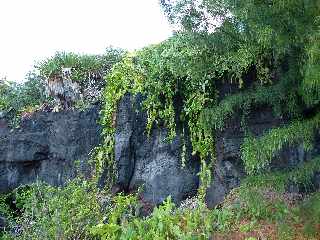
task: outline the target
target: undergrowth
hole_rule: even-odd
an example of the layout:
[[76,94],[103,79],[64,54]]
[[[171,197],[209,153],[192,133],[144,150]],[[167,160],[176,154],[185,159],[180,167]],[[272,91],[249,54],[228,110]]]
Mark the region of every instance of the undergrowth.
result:
[[55,187],[39,182],[29,186],[16,190],[12,193],[14,201],[15,209],[12,213],[16,215],[12,219],[6,235],[6,239],[23,239],[27,240],[32,239],[36,240],[49,239],[92,239],[89,231],[90,227],[96,225],[103,217],[99,201],[99,197],[95,182],[91,182],[83,179],[78,178],[67,183],[65,187]]
[[303,200],[296,195],[290,194],[266,187],[249,187],[245,185],[232,191],[221,205],[214,209],[208,209],[201,199],[194,198],[187,204],[183,204],[179,207],[174,204],[169,196],[161,205],[154,208],[153,212],[147,216],[142,215],[143,202],[139,201],[138,195],[134,194],[127,195],[121,194],[112,196],[96,190],[95,183],[77,179],[70,182],[63,188],[54,188],[40,182],[20,189],[14,192],[15,197],[16,209],[20,214],[12,217],[12,230],[4,233],[3,239],[112,239],[134,240],[147,239],[183,239],[190,240],[195,239],[204,240],[215,236],[226,235],[232,232],[244,233],[258,230],[262,224],[267,223],[276,226],[277,239],[294,239],[295,234],[303,235],[307,239],[317,239],[320,221],[319,216],[320,193],[315,193]]

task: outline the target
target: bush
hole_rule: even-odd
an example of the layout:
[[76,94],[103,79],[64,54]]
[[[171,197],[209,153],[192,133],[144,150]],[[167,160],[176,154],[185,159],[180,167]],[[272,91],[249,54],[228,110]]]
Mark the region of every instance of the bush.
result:
[[43,183],[37,183],[31,186],[27,191],[18,191],[16,198],[18,200],[17,205],[22,208],[22,215],[18,217],[17,222],[21,229],[16,239],[64,239],[90,239],[91,235],[88,230],[102,220],[102,214],[98,198],[98,193],[95,183],[78,178],[71,181],[64,187],[53,187]]
[[68,81],[64,80],[69,80],[74,84],[73,89],[74,92],[80,93],[80,102],[80,106],[84,106],[88,103],[91,103],[99,100],[101,91],[105,84],[104,78],[110,71],[114,64],[120,61],[125,53],[124,50],[109,47],[104,54],[100,55],[78,54],[70,52],[58,52],[53,56],[42,61],[36,65],[36,69],[38,69],[42,78],[45,79],[49,91],[50,88],[48,82],[49,80],[54,82],[58,79],[63,80],[63,86],[67,89]]
[[152,214],[148,217],[144,218],[140,218],[132,212],[128,211],[129,208],[133,206],[137,207],[134,196],[124,197],[123,195],[119,195],[114,200],[114,206],[112,211],[108,216],[105,224],[102,223],[92,228],[91,232],[101,239],[127,239],[136,240],[141,239],[150,240],[157,239],[161,240],[172,239],[207,239],[211,236],[213,216],[209,210],[204,205],[199,203],[199,206],[195,209],[177,209],[169,196],[167,199],[161,206],[155,208]]
[[11,126],[17,126],[20,120],[21,116],[24,112],[32,112],[48,99],[45,95],[45,89],[44,84],[42,79],[39,75],[34,72],[29,72],[26,77],[26,81],[20,84],[4,80],[0,81],[0,110],[6,117],[8,119]]

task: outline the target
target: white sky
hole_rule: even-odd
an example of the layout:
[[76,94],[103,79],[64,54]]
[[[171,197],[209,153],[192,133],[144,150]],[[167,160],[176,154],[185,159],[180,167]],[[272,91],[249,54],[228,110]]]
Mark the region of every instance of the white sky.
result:
[[27,71],[31,70],[35,62],[52,55],[57,51],[71,51],[79,53],[103,53],[106,47],[111,45],[131,50],[143,47],[149,44],[159,42],[167,38],[171,33],[170,27],[160,8],[158,0],[0,0],[0,77],[7,76],[9,80],[18,81],[22,81]]

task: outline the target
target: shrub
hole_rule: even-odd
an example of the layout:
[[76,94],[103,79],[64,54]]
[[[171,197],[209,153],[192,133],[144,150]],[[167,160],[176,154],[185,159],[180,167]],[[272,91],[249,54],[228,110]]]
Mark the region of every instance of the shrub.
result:
[[[128,206],[132,206],[134,198],[133,196],[125,197],[121,195],[114,199],[114,204],[113,212],[107,218],[105,224],[100,224],[92,228],[92,232],[101,239],[127,239],[136,240],[141,239],[150,240],[157,239],[161,240],[172,239],[209,239],[213,229],[212,224],[213,216],[210,211],[206,208],[204,204],[199,203],[199,206],[195,209],[177,209],[169,196],[161,206],[155,208],[153,212],[149,217],[141,218],[133,214],[126,215],[128,212]],[[122,209],[120,212],[116,209]]]
[[[55,55],[40,62],[36,65],[36,69],[38,69],[42,78],[44,79],[49,91],[47,92],[50,94],[55,95],[54,90],[51,94],[49,81],[54,82],[60,79],[63,83],[62,86],[64,87],[66,92],[71,90],[74,91],[71,96],[77,92],[76,96],[79,92],[80,105],[83,106],[87,103],[91,103],[99,100],[101,91],[104,85],[105,85],[104,78],[109,72],[113,66],[115,64],[121,60],[125,52],[124,50],[112,48],[107,48],[106,52],[100,55],[78,54],[70,52],[57,52]],[[69,90],[69,80],[72,82],[73,86]]]
[[66,187],[53,187],[39,182],[30,186],[29,192],[21,191],[17,195],[19,207],[22,207],[22,215],[18,217],[17,222],[20,226],[21,230],[16,239],[84,239],[89,239],[91,235],[88,230],[102,219],[102,214],[98,198],[98,194],[95,183],[78,178],[67,183]]
[[39,75],[34,72],[29,72],[26,77],[26,81],[20,84],[4,80],[0,81],[0,112],[3,112],[7,119],[8,119],[11,126],[18,126],[21,116],[25,112],[31,112],[38,108],[41,104],[47,100],[45,93],[45,89],[44,84],[42,79]]

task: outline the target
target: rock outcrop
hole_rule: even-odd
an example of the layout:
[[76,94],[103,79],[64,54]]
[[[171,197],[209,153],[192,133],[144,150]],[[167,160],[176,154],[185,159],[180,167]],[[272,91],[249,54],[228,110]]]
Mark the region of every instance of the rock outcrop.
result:
[[7,191],[17,187],[22,184],[32,183],[38,179],[53,185],[62,185],[66,180],[75,176],[77,169],[83,170],[87,169],[87,163],[88,155],[93,148],[99,144],[100,140],[100,127],[97,122],[99,115],[98,107],[94,107],[83,112],[71,111],[60,112],[58,113],[37,112],[22,122],[19,129],[9,130],[4,124],[0,131],[0,192]]
[[[39,112],[22,122],[20,129],[10,130],[0,118],[0,192],[8,191],[22,184],[32,183],[38,179],[54,185],[63,185],[67,179],[74,177],[77,172],[76,164],[79,160],[81,172],[89,172],[87,160],[89,152],[100,143],[100,135],[101,129],[97,122],[99,115],[99,107],[93,107],[83,112],[67,111],[56,113]],[[142,199],[152,205],[160,204],[167,196],[171,195],[173,200],[178,203],[187,198],[195,195],[199,186],[199,180],[198,173],[200,168],[199,159],[191,154],[191,145],[188,135],[187,127],[176,119],[177,127],[177,135],[171,143],[167,139],[167,129],[163,126],[154,126],[148,136],[146,132],[147,115],[141,108],[142,96],[134,97],[126,94],[119,104],[116,118],[115,149],[115,159],[118,169],[118,178],[116,184],[120,190],[129,192],[138,188],[142,188]],[[239,185],[245,173],[241,158],[240,147],[244,139],[244,133],[238,115],[228,121],[224,130],[217,135],[216,142],[216,161],[213,173],[213,183],[207,192],[207,204],[212,207],[220,203],[231,190]],[[311,152],[305,152],[302,147],[298,145],[284,148],[274,159],[272,167],[276,169],[283,169],[296,166],[320,153],[320,138],[318,137],[315,143],[315,149]],[[270,108],[263,105],[249,113],[247,127],[256,136],[260,136],[271,128],[285,124],[289,120],[276,117]],[[186,145],[186,166],[182,168],[181,151],[183,143]],[[320,188],[320,173],[314,176],[314,187]],[[179,113],[179,100],[175,109]],[[299,191],[294,185],[290,190]]]
[[[167,132],[165,127],[153,127],[150,136],[146,136],[146,114],[140,109],[141,97],[136,98],[126,95],[119,104],[117,115],[117,126],[115,138],[116,143],[115,156],[119,173],[118,184],[127,191],[143,185],[143,198],[154,204],[159,204],[170,194],[174,201],[179,203],[187,197],[193,196],[196,192],[200,181],[197,175],[199,168],[199,160],[191,156],[191,145],[187,133],[182,140],[181,132],[183,127],[185,132],[189,131],[177,120],[177,137],[170,143],[166,141]],[[235,117],[227,121],[225,129],[217,134],[216,141],[216,160],[213,172],[213,183],[207,191],[207,203],[209,207],[213,207],[220,203],[232,189],[239,186],[241,181],[246,174],[242,162],[240,148],[245,136],[245,132],[241,125],[240,114],[235,114]],[[267,106],[261,106],[252,110],[248,116],[246,126],[254,136],[259,137],[273,128],[287,124],[289,120],[275,115],[271,108]],[[312,152],[305,152],[301,145],[286,147],[276,155],[271,165],[273,169],[288,169],[293,168],[304,162],[309,160],[320,153],[320,138],[316,138],[315,147]],[[187,142],[187,167],[181,168],[181,151],[182,141]],[[289,191],[299,191],[297,186],[291,186]],[[314,183],[319,185],[318,175],[316,173]]]
[[[244,167],[241,160],[241,155],[240,148],[244,138],[244,132],[241,126],[241,120],[239,117],[235,117],[226,122],[225,129],[218,133],[216,140],[216,164],[213,173],[213,183],[207,192],[207,203],[211,208],[221,202],[232,189],[239,186],[241,180],[245,175]],[[277,118],[273,115],[272,110],[268,108],[261,108],[249,115],[248,120],[248,127],[254,136],[260,136],[267,130],[273,127],[279,126],[285,120]],[[239,116],[237,113],[235,116]]]
[[[99,144],[101,131],[97,121],[99,117],[99,110],[96,106],[84,112],[68,111],[54,113],[38,112],[29,118],[23,121],[19,129],[10,131],[4,123],[0,129],[0,192],[8,191],[21,185],[34,182],[38,179],[53,185],[62,185],[69,179],[74,177],[77,171],[76,162],[80,162],[84,172],[88,166],[87,162],[90,151]],[[177,137],[171,143],[167,139],[167,130],[163,127],[154,127],[148,137],[146,133],[146,113],[142,111],[140,106],[141,98],[133,98],[127,94],[118,105],[115,156],[118,167],[119,176],[117,183],[126,191],[135,190],[141,186],[143,190],[142,194],[143,200],[153,205],[159,204],[170,195],[178,203],[188,197],[196,194],[199,183],[197,174],[199,171],[199,162],[191,156],[191,146],[187,136],[181,136],[182,126],[179,126]],[[181,152],[182,140],[187,144],[186,159],[187,165],[183,169],[181,162]]]
[[[246,176],[241,157],[240,147],[244,140],[245,134],[241,126],[241,120],[236,113],[234,118],[228,121],[224,130],[218,133],[216,140],[216,164],[212,174],[213,176],[213,183],[207,191],[207,203],[209,207],[213,207],[222,202],[230,191],[240,185],[241,179]],[[297,144],[298,145],[284,147],[274,158],[271,163],[271,168],[275,170],[289,170],[307,161],[320,154],[320,135],[315,133],[315,142],[313,151],[306,152],[301,145]],[[265,106],[252,110],[248,116],[247,123],[247,127],[255,137],[260,137],[271,129],[288,123],[288,119],[278,118],[274,113],[271,108]],[[320,174],[316,173],[313,182],[315,187],[319,189],[320,183]],[[289,191],[300,191],[298,186],[290,186]]]
[[[199,171],[199,162],[191,156],[191,146],[187,136],[181,136],[183,126],[178,125],[177,132],[177,136],[171,143],[167,139],[167,129],[163,127],[154,127],[148,137],[146,131],[146,124],[147,116],[141,109],[141,97],[134,98],[127,94],[119,103],[117,115],[117,128],[115,138],[116,143],[115,156],[116,162],[118,166],[119,177],[117,183],[127,190],[135,189],[142,187],[142,196],[144,200],[153,204],[159,204],[170,195],[174,201],[178,203],[190,196],[193,196],[197,191],[199,180],[197,174]],[[186,159],[187,165],[182,168],[181,159],[181,148],[183,140],[187,144]]]

